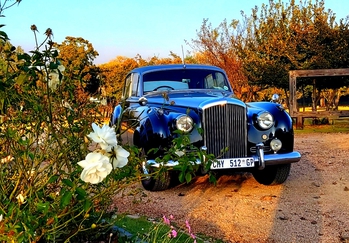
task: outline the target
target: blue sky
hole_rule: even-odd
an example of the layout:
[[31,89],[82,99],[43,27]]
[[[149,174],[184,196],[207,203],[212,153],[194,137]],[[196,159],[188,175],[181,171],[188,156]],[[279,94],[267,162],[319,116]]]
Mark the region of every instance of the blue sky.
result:
[[[23,0],[19,5],[4,11],[5,18],[1,18],[1,22],[7,25],[2,29],[8,34],[12,44],[16,46],[20,46],[27,51],[32,50],[35,45],[34,37],[30,27],[34,23],[39,31],[39,38],[44,39],[44,33],[47,28],[52,28],[54,35],[53,42],[62,43],[66,36],[81,37],[89,41],[100,54],[95,60],[96,64],[107,62],[119,56],[135,57],[139,53],[145,60],[155,55],[161,58],[168,57],[171,51],[181,56],[183,46],[185,52],[190,50],[183,40],[190,40],[196,37],[196,31],[200,29],[203,19],[208,18],[213,27],[217,27],[225,18],[228,22],[234,19],[241,19],[241,10],[250,15],[251,9],[264,3],[268,4],[269,0],[122,0],[101,0],[97,1],[89,0],[62,0],[58,1],[38,0]],[[325,0],[326,9],[332,9],[337,16],[337,20],[344,18],[349,14],[349,0]]]

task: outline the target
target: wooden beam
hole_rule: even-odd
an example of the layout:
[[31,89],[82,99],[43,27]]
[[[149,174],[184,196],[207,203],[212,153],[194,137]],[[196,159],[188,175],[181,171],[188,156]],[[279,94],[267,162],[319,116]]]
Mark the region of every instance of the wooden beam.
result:
[[349,68],[343,68],[341,69],[327,69],[309,70],[294,70],[289,72],[289,75],[292,77],[313,77],[332,76],[349,76]]
[[311,118],[315,118],[332,117],[349,117],[349,111],[347,110],[342,110],[338,111],[338,110],[336,111],[311,111],[299,112],[295,112],[293,115],[293,117],[298,117]]

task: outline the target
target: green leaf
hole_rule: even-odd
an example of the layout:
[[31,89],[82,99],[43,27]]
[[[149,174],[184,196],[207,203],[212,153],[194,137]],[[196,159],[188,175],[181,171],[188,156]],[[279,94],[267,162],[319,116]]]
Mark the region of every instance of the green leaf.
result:
[[25,74],[21,74],[17,77],[16,82],[16,84],[21,85],[23,85],[26,79],[27,79],[27,75]]
[[183,183],[185,178],[184,179],[185,175],[184,171],[180,171],[182,172],[179,174],[179,180],[182,184]]
[[59,176],[55,175],[53,176],[51,176],[48,182],[48,183],[52,183],[56,181],[57,181],[57,180]]
[[51,69],[57,69],[58,68],[58,64],[55,62],[50,62],[49,67]]
[[191,179],[192,181],[192,177],[191,173],[187,173],[185,177],[187,183],[190,183]]
[[[60,53],[56,50],[55,49],[52,53],[52,57],[57,57],[59,54]],[[57,64],[60,64],[59,60],[58,62],[57,60]]]
[[209,182],[214,184],[215,186],[217,182],[217,180],[214,174],[213,173],[209,173]]
[[85,212],[89,211],[91,207],[92,204],[90,200],[89,201],[88,199],[84,201],[84,203],[83,208]]
[[78,195],[77,198],[78,200],[82,200],[86,198],[87,194],[85,190],[79,187],[77,188],[76,189],[76,194]]
[[29,144],[29,139],[25,139],[19,138],[18,140],[18,144],[25,146]]
[[4,31],[0,31],[0,36],[2,36],[4,40],[9,40],[8,36]]
[[62,182],[64,184],[68,186],[69,187],[73,187],[74,185],[71,180],[67,179],[63,179]]
[[45,202],[45,203],[40,202],[35,206],[37,206],[37,210],[40,212],[44,213],[45,214],[48,212],[49,208],[49,202]]
[[60,202],[60,207],[63,208],[67,206],[71,202],[72,196],[72,192],[68,191],[66,191],[63,195]]
[[24,60],[28,62],[30,62],[31,56],[26,53],[22,54],[17,54],[17,59],[20,60]]

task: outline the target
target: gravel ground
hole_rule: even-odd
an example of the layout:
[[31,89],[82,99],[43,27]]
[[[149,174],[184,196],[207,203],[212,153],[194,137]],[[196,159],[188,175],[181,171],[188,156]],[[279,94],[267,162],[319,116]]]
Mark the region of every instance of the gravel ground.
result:
[[200,233],[224,240],[224,242],[317,242],[331,243],[340,242],[349,242],[349,133],[333,133],[323,134],[318,133],[314,134],[296,134],[295,141],[295,147],[302,155],[301,161],[292,165],[289,178],[283,185],[273,186],[264,186],[257,183],[251,174],[247,173],[220,177],[216,186],[210,184],[205,176],[196,178],[190,185],[184,184],[162,192],[151,192],[143,190],[140,184],[135,184],[131,186],[121,195],[116,196],[114,205],[119,211],[134,215],[145,215],[152,218],[160,218],[164,215],[174,214],[176,224],[184,227],[184,221],[188,219],[194,232]]

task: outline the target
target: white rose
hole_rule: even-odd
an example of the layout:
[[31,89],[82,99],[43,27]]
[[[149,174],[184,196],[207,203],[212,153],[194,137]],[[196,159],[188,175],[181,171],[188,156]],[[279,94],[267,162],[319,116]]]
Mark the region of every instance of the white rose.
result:
[[112,170],[112,166],[109,161],[108,157],[102,154],[98,153],[90,153],[86,156],[85,160],[78,162],[79,165],[84,168],[80,177],[83,181],[88,182],[92,184],[96,184],[102,181]]
[[123,167],[127,164],[128,160],[128,156],[131,154],[128,151],[121,147],[122,146],[116,145],[118,146],[115,146],[112,152],[113,152],[111,159],[111,163],[113,164],[113,168],[119,168]]
[[87,136],[95,142],[99,144],[103,150],[105,150],[108,152],[110,152],[112,148],[113,147],[117,146],[117,143],[115,130],[107,125],[103,125],[101,129],[97,124],[93,123],[92,126],[94,132],[92,132],[88,135]]

